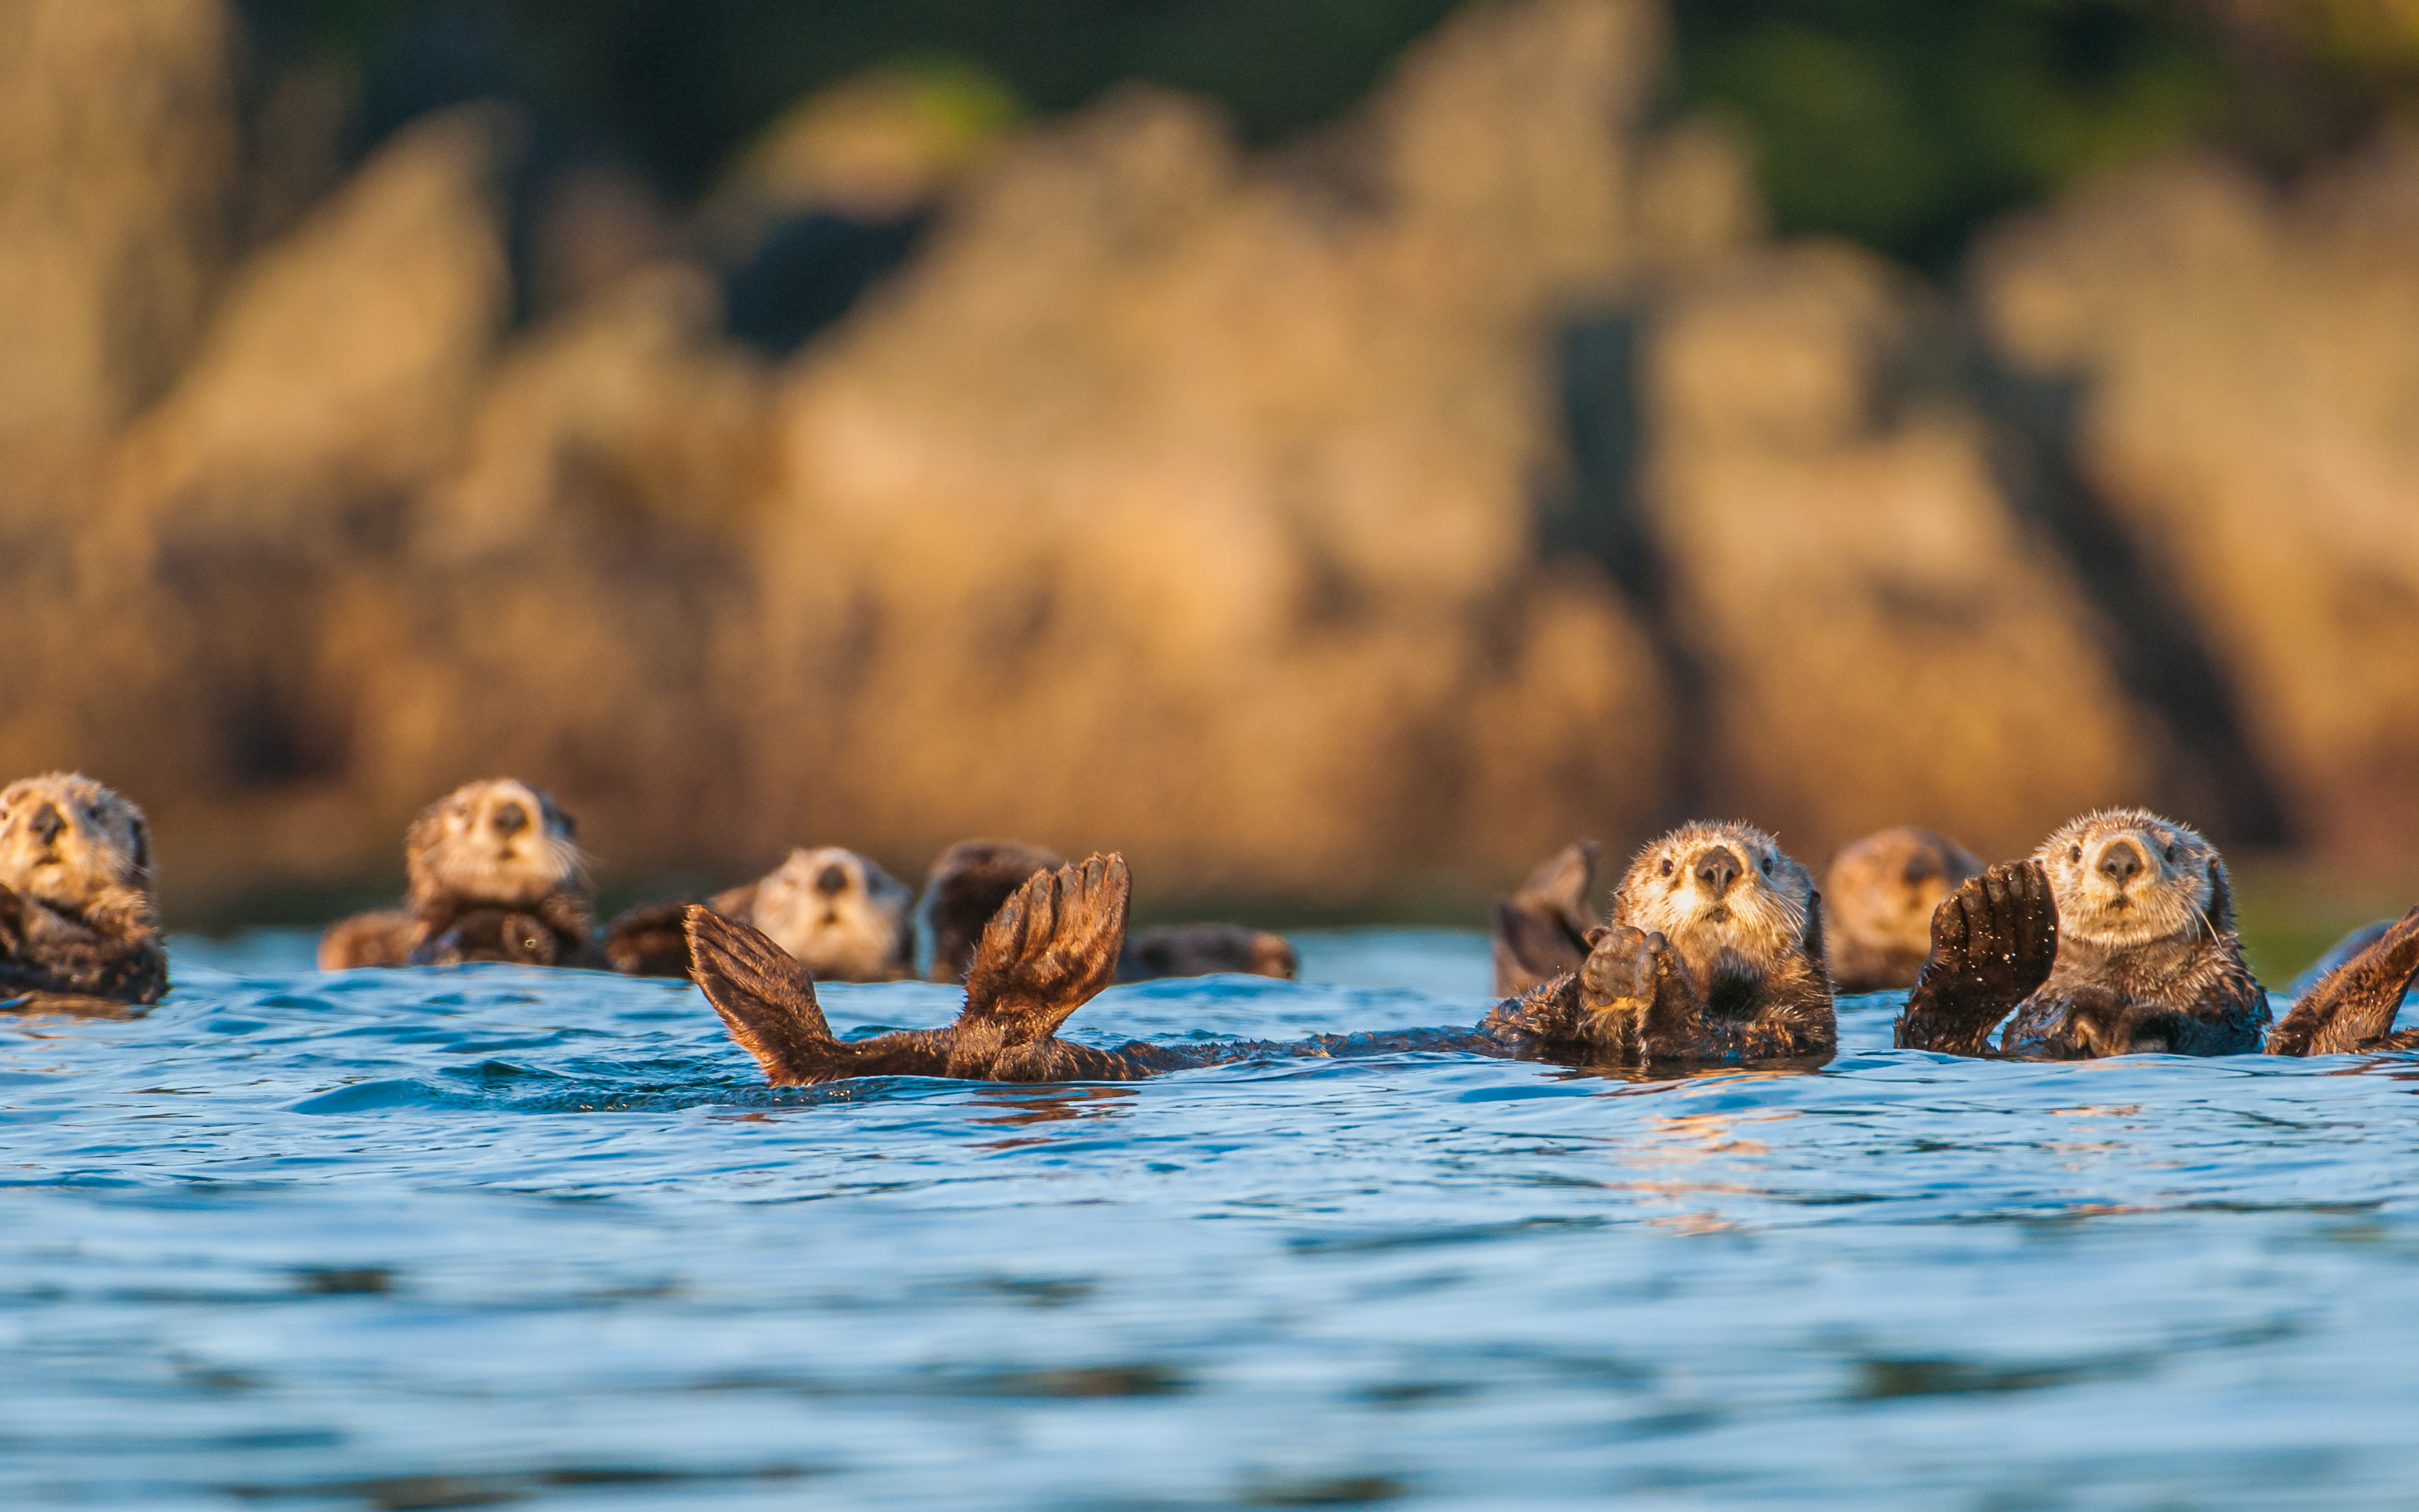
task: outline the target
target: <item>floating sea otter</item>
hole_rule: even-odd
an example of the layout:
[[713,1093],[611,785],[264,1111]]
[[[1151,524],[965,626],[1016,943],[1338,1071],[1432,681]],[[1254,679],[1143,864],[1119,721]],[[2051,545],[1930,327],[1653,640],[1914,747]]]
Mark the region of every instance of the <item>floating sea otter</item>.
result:
[[1764,833],[1740,825],[1694,825],[1670,834],[1640,855],[1616,897],[1615,922],[1593,932],[1583,966],[1499,1008],[1476,1027],[1180,1046],[1130,1042],[1112,1052],[1056,1040],[1055,1029],[1115,977],[1132,884],[1122,857],[1099,856],[1025,879],[983,927],[965,979],[967,1001],[954,1026],[846,1041],[834,1037],[815,1000],[811,975],[763,933],[693,904],[686,914],[697,980],[736,1041],[756,1057],[773,1085],[808,1085],[870,1075],[921,1075],[999,1081],[1132,1080],[1169,1071],[1271,1056],[1333,1057],[1428,1049],[1591,1066],[1778,1063],[1818,1064],[1834,1051],[1837,1034],[1822,950],[1819,907],[1808,873]]
[[414,820],[407,834],[408,909],[362,914],[339,921],[325,931],[317,949],[322,971],[372,965],[448,964],[470,961],[504,961],[528,964],[603,967],[606,963],[594,941],[593,903],[572,820],[544,793],[516,779],[489,779],[468,783],[432,804]]
[[[2265,993],[2242,958],[2226,867],[2209,842],[2190,828],[2136,809],[2084,815],[2052,835],[2030,860],[1994,866],[1964,884],[1934,915],[1932,950],[1894,1031],[1898,1046],[2032,1058],[2088,1058],[2136,1052],[2204,1056],[2259,1053],[2271,1015]],[[2269,1054],[2298,1056],[2399,1046],[2389,1029],[2405,990],[2419,969],[2419,909],[2315,985],[2265,1043]],[[1988,1037],[2006,1019],[1995,1051]]]
[[[910,891],[870,858],[839,847],[795,848],[778,869],[756,881],[716,894],[702,904],[716,913],[763,932],[811,971],[816,980],[861,982],[904,980],[913,976],[914,939]],[[683,916],[689,901],[641,904],[617,917],[606,930],[604,948],[615,970],[642,976],[688,977],[691,965]]]
[[1822,883],[1831,972],[1837,992],[1851,994],[1911,988],[1928,954],[1930,921],[1943,898],[1984,869],[1980,861],[1953,841],[1928,829],[1902,826],[1878,831],[1841,848],[1828,865]]
[[81,775],[54,773],[15,782],[0,792],[0,1012],[46,1011],[122,1016],[126,1006],[155,1004],[168,988],[167,961],[153,908],[149,827],[142,810],[116,792]]
[[[966,980],[982,930],[1020,886],[1035,875],[1063,866],[1062,858],[1044,849],[1020,842],[978,840],[955,843],[934,861],[926,884],[923,910],[934,943],[929,980],[954,984]],[[1113,980],[1120,982],[1238,972],[1290,980],[1298,973],[1298,959],[1291,944],[1274,933],[1232,924],[1194,923],[1146,927],[1127,933]]]

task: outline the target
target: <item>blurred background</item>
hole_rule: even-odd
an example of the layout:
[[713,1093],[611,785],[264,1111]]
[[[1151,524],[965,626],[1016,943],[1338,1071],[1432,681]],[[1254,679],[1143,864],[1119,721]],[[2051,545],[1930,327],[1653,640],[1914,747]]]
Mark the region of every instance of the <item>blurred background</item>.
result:
[[750,876],[797,842],[854,845],[912,879],[942,844],[978,833],[1130,855],[1144,913],[1222,903],[1268,919],[1456,916],[1576,834],[1622,849],[1687,814],[1752,817],[1810,863],[1873,826],[1918,822],[2004,856],[2086,807],[2139,801],[2203,826],[2239,860],[2272,974],[2419,877],[2419,0],[0,0],[0,602],[8,605],[0,772],[83,767],[151,809],[171,924],[327,917],[400,885],[399,834],[417,807],[468,777],[518,774],[563,799],[616,896]]

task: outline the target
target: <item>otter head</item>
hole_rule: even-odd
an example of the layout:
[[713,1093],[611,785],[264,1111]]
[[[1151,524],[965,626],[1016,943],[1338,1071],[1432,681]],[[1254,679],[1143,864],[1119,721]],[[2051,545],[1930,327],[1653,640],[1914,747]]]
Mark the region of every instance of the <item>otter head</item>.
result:
[[[1930,946],[1930,921],[1939,903],[1967,879],[1981,872],[1983,863],[1953,841],[1928,829],[1902,826],[1879,831],[1842,847],[1831,860],[1822,885],[1824,925],[1843,969],[1857,970],[1846,958],[1880,957],[1904,965],[1904,980],[1876,981],[1872,985],[1908,985]],[[1862,960],[1862,970],[1876,977],[1889,975],[1884,960]]]
[[0,886],[65,912],[79,914],[115,894],[147,897],[152,882],[148,825],[140,809],[116,792],[81,775],[53,773],[14,782],[0,792]]
[[1814,890],[1810,874],[1764,831],[1744,824],[1697,822],[1677,828],[1649,844],[1634,860],[1614,893],[1612,919],[1642,932],[1662,933],[1702,981],[1724,967],[1758,975],[1782,959],[1821,948],[1815,933]]
[[912,952],[909,889],[866,857],[842,848],[794,849],[781,866],[757,884],[751,922],[820,979],[862,980],[904,973]]
[[2213,846],[2194,830],[2142,810],[2103,810],[2075,819],[2053,834],[2035,854],[2050,879],[2062,938],[2117,948],[2136,946],[2188,933],[2212,933],[2232,927],[2224,867]]
[[441,898],[500,905],[530,903],[581,885],[586,860],[575,842],[573,821],[543,792],[513,779],[490,779],[468,783],[428,807],[411,825],[406,841],[410,903],[416,912]]

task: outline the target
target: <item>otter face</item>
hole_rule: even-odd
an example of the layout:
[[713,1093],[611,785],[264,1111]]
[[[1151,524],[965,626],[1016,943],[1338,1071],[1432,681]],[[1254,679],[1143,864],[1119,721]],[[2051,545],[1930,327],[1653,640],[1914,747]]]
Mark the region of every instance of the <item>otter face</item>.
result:
[[[1822,888],[1826,930],[1833,947],[1835,968],[1845,964],[1841,957],[1895,954],[1906,963],[1903,981],[1878,981],[1876,985],[1912,985],[1914,968],[1929,950],[1931,918],[1943,898],[1984,869],[1978,858],[1952,841],[1927,829],[1903,826],[1880,831],[1843,846],[1829,864]],[[1862,963],[1873,976],[1886,974],[1880,962]]]
[[79,775],[53,773],[14,782],[0,792],[0,886],[69,913],[85,909],[112,890],[129,889],[146,894],[152,883],[148,825],[140,809],[109,788]]
[[1648,845],[1632,863],[1614,894],[1613,920],[1646,933],[1662,933],[1696,971],[1703,972],[1726,953],[1762,967],[1805,949],[1813,893],[1810,874],[1766,832],[1743,824],[1698,822],[1682,826]]
[[2054,833],[2035,854],[2050,878],[2063,936],[2109,946],[2134,946],[2214,927],[2208,917],[2222,865],[2213,847],[2194,830],[2141,810],[2104,810],[2076,819]]
[[491,779],[468,783],[433,804],[416,819],[407,836],[407,862],[414,908],[434,898],[450,897],[503,905],[532,903],[579,885],[586,860],[574,841],[574,823],[545,794],[515,779]]
[[758,883],[751,922],[821,980],[879,980],[904,974],[908,964],[911,892],[867,857],[840,848],[794,849],[782,865]]

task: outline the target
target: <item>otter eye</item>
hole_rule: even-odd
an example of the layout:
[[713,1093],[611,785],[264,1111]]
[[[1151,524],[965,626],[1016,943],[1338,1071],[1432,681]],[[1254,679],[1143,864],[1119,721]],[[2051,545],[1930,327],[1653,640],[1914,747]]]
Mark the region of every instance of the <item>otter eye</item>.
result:
[[2070,861],[2080,862],[2083,853],[2082,847],[2077,843],[2072,847],[2070,853]]
[[1673,862],[1668,857],[1661,861],[1659,870],[1661,875],[1668,877],[1673,873]]

